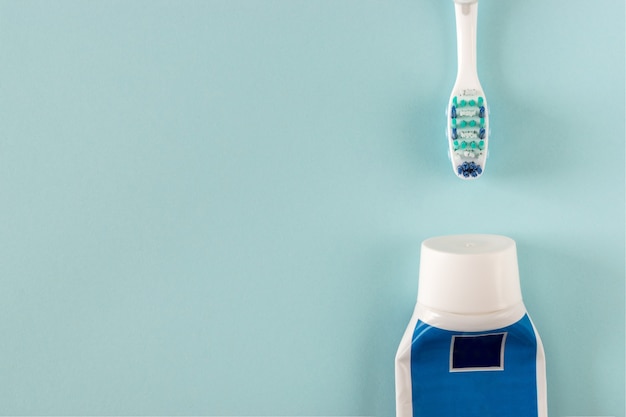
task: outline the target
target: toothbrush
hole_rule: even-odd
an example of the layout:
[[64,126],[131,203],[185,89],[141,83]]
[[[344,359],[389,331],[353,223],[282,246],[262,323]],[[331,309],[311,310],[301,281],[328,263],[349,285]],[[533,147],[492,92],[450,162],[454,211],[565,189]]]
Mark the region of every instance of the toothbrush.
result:
[[474,179],[480,177],[483,173],[487,157],[489,129],[489,117],[485,95],[478,78],[476,60],[476,40],[478,0],[454,0],[456,21],[457,39],[457,54],[458,64],[457,77],[452,91],[447,110],[448,121],[446,130],[449,144],[449,153],[455,174],[462,179]]

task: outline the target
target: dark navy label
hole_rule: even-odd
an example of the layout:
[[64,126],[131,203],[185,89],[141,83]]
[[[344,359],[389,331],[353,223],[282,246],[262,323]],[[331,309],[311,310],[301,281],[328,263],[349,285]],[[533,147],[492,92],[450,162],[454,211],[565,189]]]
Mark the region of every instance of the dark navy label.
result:
[[414,417],[538,417],[536,375],[536,362],[537,344],[534,331],[527,314],[521,319],[512,325],[503,328],[479,332],[463,332],[443,330],[418,321],[413,334],[411,353],[411,369],[413,412]]
[[451,361],[450,367],[451,371],[494,370],[503,370],[503,362],[504,344],[506,333],[499,333],[497,334],[487,334],[470,336],[460,335],[452,336]]

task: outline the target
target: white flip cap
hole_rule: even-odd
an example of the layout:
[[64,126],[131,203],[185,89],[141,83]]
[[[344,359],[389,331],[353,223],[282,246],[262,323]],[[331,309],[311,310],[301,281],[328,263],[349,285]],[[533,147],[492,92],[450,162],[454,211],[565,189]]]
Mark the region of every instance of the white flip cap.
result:
[[493,312],[508,308],[522,301],[515,241],[507,237],[496,235],[453,235],[427,239],[422,243],[417,302],[424,306],[446,312],[460,314],[481,314]]

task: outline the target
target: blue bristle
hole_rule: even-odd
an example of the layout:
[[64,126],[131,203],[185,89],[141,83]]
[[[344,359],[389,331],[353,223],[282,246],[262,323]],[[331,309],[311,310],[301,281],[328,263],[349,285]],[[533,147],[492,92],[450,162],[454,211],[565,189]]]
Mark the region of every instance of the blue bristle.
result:
[[456,114],[456,107],[454,106],[451,107],[451,113],[450,111],[451,118],[455,118],[457,117]]
[[451,136],[453,140],[456,139],[457,139],[457,129],[455,128],[454,127],[451,131]]
[[470,177],[476,177],[482,173],[482,168],[477,164],[473,162],[463,162],[463,164],[459,165],[457,169],[458,174],[466,178]]
[[484,128],[481,128],[479,132],[479,137],[480,139],[484,139],[486,132]]
[[481,106],[479,110],[479,116],[480,118],[484,118],[485,116],[485,107],[483,106]]

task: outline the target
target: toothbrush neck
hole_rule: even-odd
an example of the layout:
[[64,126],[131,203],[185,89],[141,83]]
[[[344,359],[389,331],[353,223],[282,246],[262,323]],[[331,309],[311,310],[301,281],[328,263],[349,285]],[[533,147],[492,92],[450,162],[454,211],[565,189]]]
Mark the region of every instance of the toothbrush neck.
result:
[[476,43],[477,21],[477,14],[478,2],[463,4],[455,3],[455,8],[457,37],[458,79],[462,79],[466,82],[478,84],[477,68],[476,63]]

